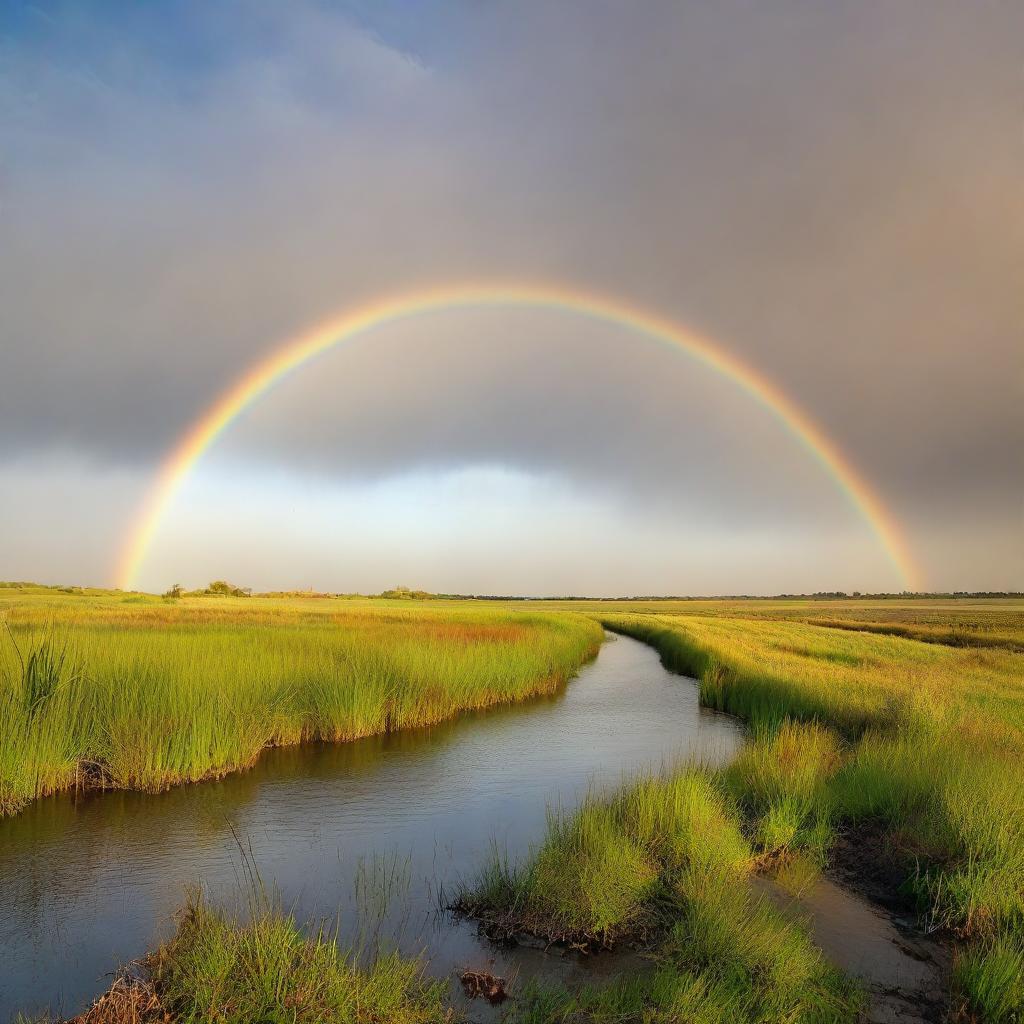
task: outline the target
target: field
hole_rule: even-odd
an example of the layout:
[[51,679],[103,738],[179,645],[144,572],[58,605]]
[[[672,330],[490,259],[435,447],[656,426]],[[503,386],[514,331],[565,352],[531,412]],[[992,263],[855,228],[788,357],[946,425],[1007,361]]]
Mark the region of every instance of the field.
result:
[[[758,876],[797,892],[822,871],[836,871],[871,897],[912,909],[923,928],[952,942],[955,952],[947,999],[950,1018],[1009,1024],[1024,1018],[1024,609],[1011,600],[680,601],[514,603],[203,597],[163,600],[142,595],[0,591],[7,624],[0,717],[0,803],[9,813],[37,795],[79,784],[155,789],[246,767],[266,745],[315,738],[335,740],[438,721],[465,709],[524,699],[559,687],[597,650],[601,626],[653,645],[669,668],[699,678],[702,703],[745,720],[751,740],[724,770],[686,764],[591,797],[577,812],[551,815],[547,836],[524,864],[495,858],[459,896],[460,907],[506,937],[525,933],[595,951],[639,943],[656,964],[643,978],[580,990],[527,986],[505,1015],[523,1024],[856,1021],[865,996],[823,958],[806,931],[758,893]],[[199,902],[184,915],[176,938],[151,958],[151,998],[174,1020],[204,1020],[229,989],[237,1020],[443,1020],[439,992],[421,977],[421,964],[391,958],[359,967],[321,933],[303,933],[278,909],[235,924]]]
[[446,609],[309,599],[274,600],[204,597],[168,601],[144,596],[68,595],[0,589],[0,814],[15,812],[29,800],[68,788],[103,787],[156,791],[251,766],[264,748],[316,739],[338,741],[439,722],[462,711],[517,701],[559,689],[597,649],[602,631],[591,619],[545,613],[522,615],[500,609],[460,605]]
[[783,621],[891,635],[954,646],[1000,647],[1018,652],[1024,651],[1024,614],[1020,600],[1011,598],[969,599],[944,598],[930,599],[891,597],[882,599],[862,598],[822,599],[662,600],[610,601],[539,601],[546,608],[587,611],[598,615],[615,612],[689,618],[736,618],[746,620]]
[[[952,978],[952,1011],[991,1021],[1016,1021],[1024,1014],[1024,730],[1024,658],[1007,646],[1020,644],[1023,623],[1018,607],[829,607],[826,617],[809,604],[694,606],[664,608],[660,615],[597,611],[605,626],[655,645],[668,667],[700,678],[702,703],[742,717],[751,727],[752,741],[730,768],[716,774],[685,767],[668,780],[651,780],[551,823],[548,839],[527,865],[492,864],[462,900],[466,909],[510,929],[601,943],[654,930],[672,993],[623,992],[637,1019],[675,1020],[679,991],[713,993],[702,1005],[708,1020],[853,1019],[853,1003],[827,1005],[827,978],[802,947],[805,987],[778,987],[801,939],[736,880],[755,871],[799,885],[834,859],[841,836],[855,875],[893,879],[892,890],[875,894],[912,902],[926,928],[955,937],[957,949]],[[578,1000],[564,994],[540,993],[536,1002],[557,1008],[537,1019],[566,1019]],[[968,626],[973,643],[954,646],[935,639]],[[886,633],[851,628],[855,622],[889,626]],[[744,930],[759,916],[757,944]],[[843,626],[808,625],[824,618]],[[916,630],[928,641],[904,638]],[[730,869],[714,861],[727,855]]]

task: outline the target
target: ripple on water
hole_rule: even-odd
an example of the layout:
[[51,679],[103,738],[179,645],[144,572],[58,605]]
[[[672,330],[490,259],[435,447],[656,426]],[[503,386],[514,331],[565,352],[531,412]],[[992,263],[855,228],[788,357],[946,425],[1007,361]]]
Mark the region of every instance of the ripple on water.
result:
[[465,717],[434,728],[334,745],[320,744],[269,751],[251,771],[156,796],[122,793],[46,799],[0,825],[0,1020],[20,1009],[78,1010],[110,983],[105,973],[150,949],[167,930],[188,885],[200,883],[214,900],[231,901],[238,890],[240,856],[234,835],[243,836],[265,881],[275,885],[299,919],[339,919],[343,935],[355,930],[360,906],[354,878],[402,897],[379,923],[381,934],[412,954],[426,948],[437,973],[497,957],[499,971],[564,969],[572,963],[524,955],[513,961],[479,938],[473,925],[437,919],[438,890],[475,873],[495,842],[517,857],[543,834],[547,805],[575,806],[591,785],[614,785],[634,773],[690,756],[720,763],[732,755],[743,738],[738,722],[700,707],[696,683],[665,671],[653,650],[629,638],[616,638],[559,696]]

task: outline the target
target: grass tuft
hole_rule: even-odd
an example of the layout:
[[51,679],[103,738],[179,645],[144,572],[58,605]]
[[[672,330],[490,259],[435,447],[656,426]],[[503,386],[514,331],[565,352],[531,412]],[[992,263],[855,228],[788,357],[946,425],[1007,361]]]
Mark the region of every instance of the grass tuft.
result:
[[853,1021],[861,1001],[855,988],[826,962],[804,932],[751,890],[748,877],[756,861],[742,831],[739,809],[719,774],[692,767],[665,778],[647,777],[609,797],[591,797],[574,816],[552,816],[545,840],[525,864],[512,871],[500,861],[491,864],[477,883],[461,895],[460,907],[491,923],[498,921],[507,933],[525,932],[582,946],[628,941],[643,944],[658,966],[650,974],[572,993],[558,987],[528,986],[512,1019],[533,1024],[586,1020],[615,1022],[736,1021]]
[[445,1004],[446,983],[427,979],[421,962],[386,952],[363,964],[354,953],[340,951],[333,934],[323,928],[307,936],[282,909],[265,901],[245,923],[229,917],[194,895],[181,913],[174,938],[124,974],[87,1011],[65,1024],[325,1024],[441,1024],[453,1019]]
[[183,913],[174,939],[154,954],[149,965],[154,987],[173,1020],[182,1024],[216,1021],[226,1024],[250,1024],[255,1021],[301,1024],[328,1021],[403,1024],[422,1024],[445,1020],[444,984],[424,979],[421,963],[390,954],[378,956],[369,967],[358,966],[352,956],[341,954],[331,934],[321,929],[311,937],[304,936],[292,918],[270,908],[245,925],[233,921],[195,898]]
[[962,999],[966,1010],[975,1012],[981,1020],[995,1024],[1014,1024],[1024,1019],[1024,942],[1018,937],[1002,936],[994,940],[975,943],[961,950],[954,963],[953,974],[954,989]]

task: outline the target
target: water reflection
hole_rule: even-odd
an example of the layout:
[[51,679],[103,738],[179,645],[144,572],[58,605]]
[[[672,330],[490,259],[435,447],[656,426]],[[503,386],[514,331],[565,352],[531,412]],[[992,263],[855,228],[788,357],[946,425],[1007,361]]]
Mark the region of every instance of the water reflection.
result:
[[[167,932],[187,886],[199,882],[214,899],[231,899],[238,889],[240,835],[262,874],[299,918],[337,921],[346,937],[373,915],[381,935],[411,953],[427,950],[434,973],[495,958],[498,972],[528,963],[532,953],[513,961],[478,938],[472,925],[437,918],[437,893],[475,872],[495,841],[516,857],[542,834],[548,804],[575,805],[590,785],[604,786],[685,755],[720,761],[736,750],[741,734],[733,720],[699,707],[696,684],[665,672],[654,651],[628,638],[618,638],[558,697],[463,718],[435,728],[337,745],[314,745],[268,752],[252,771],[156,796],[122,793],[42,800],[15,818],[0,822],[0,1020],[20,1009],[78,1010],[110,982],[103,974],[152,947]],[[393,901],[390,914],[380,915],[377,887],[407,896]]]

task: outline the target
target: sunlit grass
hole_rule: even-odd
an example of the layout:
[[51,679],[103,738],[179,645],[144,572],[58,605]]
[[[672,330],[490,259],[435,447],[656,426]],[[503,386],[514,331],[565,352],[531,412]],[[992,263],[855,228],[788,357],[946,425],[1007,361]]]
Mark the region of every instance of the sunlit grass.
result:
[[[427,978],[423,962],[381,950],[370,956],[339,947],[335,934],[324,926],[305,930],[275,902],[260,894],[243,918],[231,916],[209,905],[196,893],[179,914],[174,938],[115,979],[113,985],[85,1012],[66,1024],[209,1024],[254,1024],[258,1022],[295,1024],[442,1024],[453,1019],[445,1003],[447,984]],[[18,1019],[19,1024],[56,1024],[51,1018]]]
[[1024,656],[1005,650],[963,648],[890,636],[759,619],[603,615],[606,625],[653,644],[670,667],[699,677],[703,702],[747,719],[758,737],[724,774],[747,819],[749,832],[762,857],[796,852],[823,860],[831,843],[833,826],[881,828],[889,838],[891,856],[903,866],[907,891],[914,895],[927,926],[948,929],[966,941],[955,981],[970,1007],[994,1020],[1013,1020],[1009,1010],[992,1014],[985,1008],[1004,1005],[1024,1014],[1019,985],[1008,981],[1024,932],[1024,729]]
[[647,777],[609,797],[592,797],[573,815],[552,817],[545,839],[523,865],[509,865],[497,856],[461,897],[462,909],[483,919],[493,929],[533,934],[578,945],[608,945],[627,940],[648,944],[656,966],[648,975],[573,992],[554,986],[532,986],[524,993],[513,1019],[540,1024],[571,1021],[672,1023],[677,1022],[853,1021],[860,1003],[857,990],[826,962],[804,931],[752,890],[748,878],[757,865],[757,851],[744,836],[740,811],[721,773],[689,768],[665,778]]
[[[725,770],[687,768],[588,799],[576,814],[552,815],[545,840],[522,865],[494,858],[462,901],[500,934],[519,930],[591,948],[638,940],[655,955],[653,969],[634,978],[574,991],[528,985],[510,1013],[522,1022],[602,1022],[847,1021],[857,1014],[858,996],[797,927],[760,898],[748,883],[753,872],[770,872],[783,886],[798,892],[827,863],[838,830],[883,835],[927,926],[950,931],[958,943],[953,980],[955,1005],[976,1018],[1005,1024],[1024,1017],[1024,788],[1019,780],[1024,748],[1024,615],[1012,602],[652,602],[643,606],[561,602],[504,607],[480,603],[403,604],[305,599],[185,599],[44,593],[0,596],[13,634],[0,656],[0,812],[56,788],[95,783],[151,789],[244,767],[268,744],[355,738],[554,690],[597,648],[600,623],[653,644],[669,667],[699,678],[703,704],[741,716],[750,726],[751,741]],[[312,955],[292,923],[278,915],[253,930],[200,907],[193,914],[215,965],[227,963],[255,991],[237,997],[251,1014],[273,1005],[255,1002],[267,976],[278,993]],[[252,963],[256,948],[299,951],[290,960],[265,962],[270,974],[240,974],[225,949]],[[182,988],[208,1007],[208,990],[195,974]]]
[[175,938],[150,958],[151,981],[160,1001],[178,1024],[218,1021],[227,1024],[251,1024],[255,1021],[336,1022],[340,1024],[426,1024],[448,1020],[444,1004],[445,984],[425,980],[422,963],[392,954],[377,955],[368,965],[359,964],[351,953],[343,955],[331,934],[320,929],[311,936],[303,933],[290,916],[270,907],[245,923],[236,922],[195,899],[182,915]]
[[1024,939],[1020,936],[1003,935],[992,940],[980,942],[960,952],[954,963],[954,985],[965,999],[967,1008],[974,1011],[982,1020],[994,1024],[1016,1024],[1024,1018]]
[[12,813],[30,799],[81,784],[154,791],[250,766],[265,747],[319,739],[337,741],[439,722],[459,713],[556,691],[599,647],[601,628],[579,616],[519,614],[484,608],[413,609],[342,602],[203,598],[190,601],[125,603],[104,599],[48,597],[44,603],[8,606],[6,630],[0,629],[0,813]]

